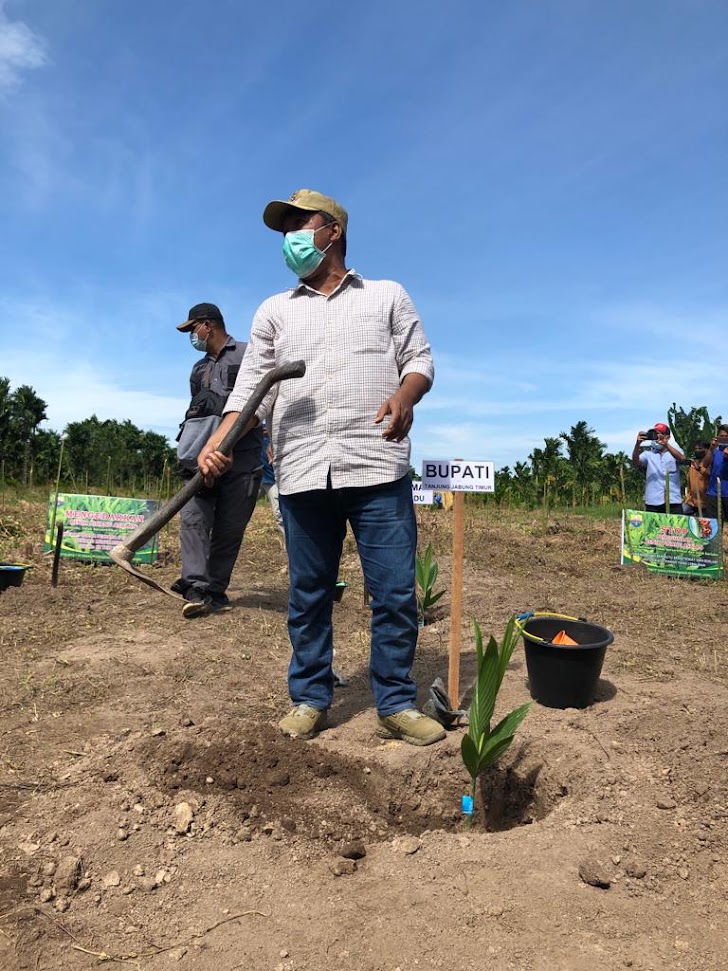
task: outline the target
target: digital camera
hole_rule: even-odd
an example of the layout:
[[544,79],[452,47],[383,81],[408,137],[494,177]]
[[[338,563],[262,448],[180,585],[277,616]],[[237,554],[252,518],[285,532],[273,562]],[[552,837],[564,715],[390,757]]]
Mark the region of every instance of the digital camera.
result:
[[656,441],[658,433],[653,427],[644,433],[644,437],[649,441]]

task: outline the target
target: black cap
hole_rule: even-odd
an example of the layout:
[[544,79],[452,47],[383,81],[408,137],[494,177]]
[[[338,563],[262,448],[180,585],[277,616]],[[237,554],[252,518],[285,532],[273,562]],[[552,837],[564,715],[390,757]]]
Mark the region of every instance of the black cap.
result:
[[191,308],[188,314],[188,319],[177,327],[178,330],[183,332],[191,330],[198,321],[205,320],[219,320],[224,326],[224,319],[221,312],[217,306],[211,303],[199,303]]

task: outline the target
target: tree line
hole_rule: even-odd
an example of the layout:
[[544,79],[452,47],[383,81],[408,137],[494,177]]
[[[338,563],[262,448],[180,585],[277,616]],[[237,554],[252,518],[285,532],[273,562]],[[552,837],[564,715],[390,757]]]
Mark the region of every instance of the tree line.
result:
[[[30,486],[54,482],[61,464],[61,481],[69,483],[75,493],[94,489],[134,495],[137,490],[149,495],[169,489],[169,475],[176,470],[176,453],[162,434],[140,429],[130,421],[100,420],[94,415],[82,421],[68,423],[63,433],[63,448],[59,432],[38,428],[46,418],[46,404],[28,384],[11,391],[9,379],[0,377],[0,481]],[[602,504],[641,505],[645,474],[633,466],[630,452],[611,453],[584,420],[556,436],[547,438],[526,459],[496,471],[495,494],[472,495],[470,500],[531,508],[559,506],[583,507]],[[706,405],[684,409],[673,403],[667,414],[672,436],[689,458],[697,442],[711,440],[722,417],[711,418]]]
[[[545,437],[543,447],[534,448],[527,460],[497,470],[495,476],[495,493],[491,496],[484,494],[481,501],[532,508],[558,506],[589,506],[613,503],[623,506],[642,506],[644,491],[644,472],[633,465],[631,452],[610,453],[585,421],[579,421],[568,430],[554,437]],[[710,442],[722,420],[721,416],[711,417],[706,406],[696,406],[686,409],[673,403],[668,410],[668,423],[673,441],[683,450],[687,463],[691,458],[698,442]]]
[[148,494],[161,491],[170,471],[176,468],[176,454],[164,435],[140,429],[130,421],[100,420],[94,415],[82,421],[68,423],[63,433],[39,428],[40,424],[47,419],[47,405],[28,384],[11,391],[9,379],[0,376],[0,483],[21,484],[28,487],[54,482],[60,470],[61,481],[69,483],[74,492],[83,492],[91,488],[134,494],[138,491]]

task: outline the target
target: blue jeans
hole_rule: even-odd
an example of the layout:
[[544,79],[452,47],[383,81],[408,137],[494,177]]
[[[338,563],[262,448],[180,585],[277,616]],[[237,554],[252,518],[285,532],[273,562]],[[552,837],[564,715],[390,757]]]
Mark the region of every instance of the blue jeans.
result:
[[316,490],[280,496],[289,562],[289,604],[288,627],[293,650],[289,670],[289,692],[294,705],[303,703],[326,710],[333,700],[333,645],[332,608],[347,520],[355,536],[366,586],[372,599],[370,681],[377,710],[383,717],[415,706],[416,686],[410,675],[419,630],[415,586],[416,524],[409,476],[399,480],[373,487]]

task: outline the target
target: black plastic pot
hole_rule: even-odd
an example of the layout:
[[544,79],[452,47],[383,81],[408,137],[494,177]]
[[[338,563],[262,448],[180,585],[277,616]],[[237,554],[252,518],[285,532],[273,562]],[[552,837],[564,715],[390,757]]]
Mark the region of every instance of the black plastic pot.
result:
[[[523,635],[530,692],[533,699],[543,706],[561,709],[588,707],[594,700],[607,648],[613,642],[614,636],[608,629],[588,622],[558,618],[533,617],[523,625]],[[564,631],[572,640],[577,642],[576,646],[556,645],[547,642],[560,631]]]
[[0,563],[0,592],[1,592],[12,586],[18,587],[22,584],[26,571],[29,567],[23,565],[8,563]]
[[334,602],[341,602],[345,590],[348,584],[344,581],[337,581],[334,592]]

